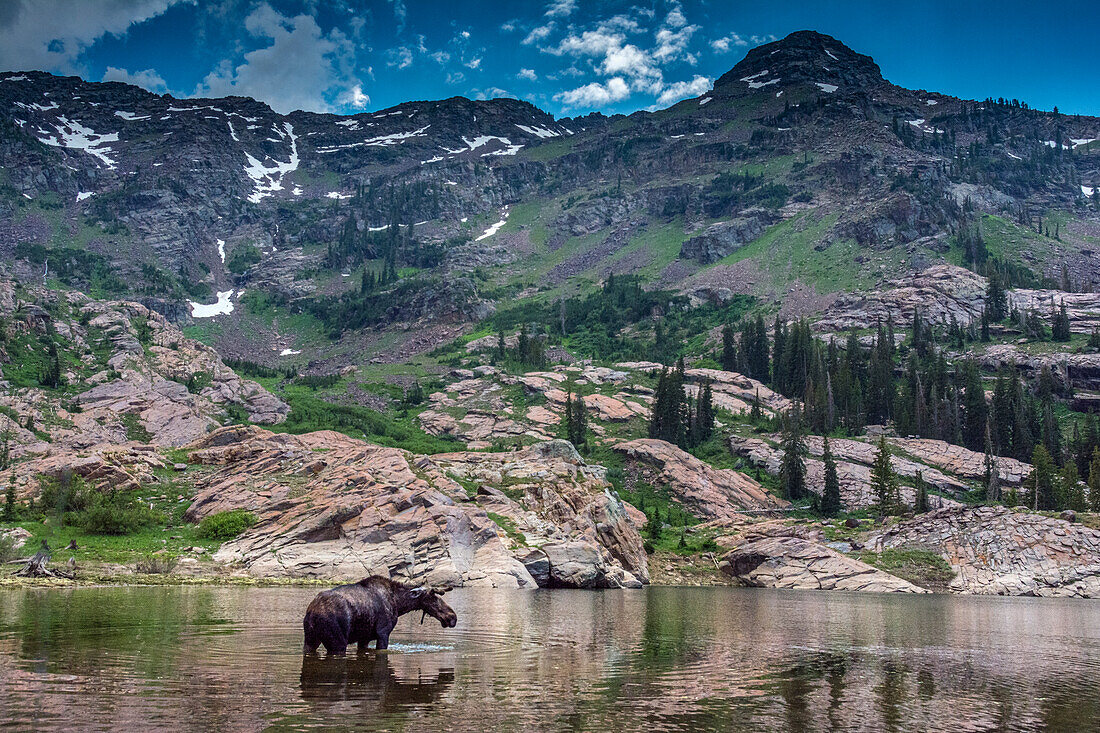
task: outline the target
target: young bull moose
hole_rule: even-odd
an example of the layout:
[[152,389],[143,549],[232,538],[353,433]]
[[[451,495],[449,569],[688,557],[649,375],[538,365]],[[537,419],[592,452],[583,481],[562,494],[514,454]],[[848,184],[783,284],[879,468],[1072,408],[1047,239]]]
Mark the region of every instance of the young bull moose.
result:
[[313,654],[322,643],[329,654],[344,655],[349,644],[357,643],[360,651],[364,651],[371,640],[377,640],[376,648],[382,650],[388,647],[389,636],[401,615],[418,610],[438,620],[445,629],[457,625],[457,613],[440,597],[446,590],[424,587],[413,587],[379,576],[372,576],[353,584],[345,585],[319,593],[308,605],[303,623],[305,640],[304,653]]

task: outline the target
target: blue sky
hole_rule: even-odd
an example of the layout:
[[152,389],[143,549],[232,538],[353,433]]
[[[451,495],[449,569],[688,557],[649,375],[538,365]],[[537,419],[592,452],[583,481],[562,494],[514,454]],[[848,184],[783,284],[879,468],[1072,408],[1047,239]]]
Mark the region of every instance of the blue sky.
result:
[[344,113],[378,109],[405,101],[461,95],[476,98],[511,96],[527,100],[557,116],[655,109],[703,92],[752,47],[801,29],[819,30],[876,59],[887,78],[897,84],[971,98],[1016,97],[1038,108],[1100,115],[1100,49],[1095,45],[1100,3],[967,2],[749,2],[709,0],[542,0],[538,2],[373,0],[0,0],[0,70],[39,69],[98,80],[128,81],[158,93],[169,92],[179,97],[237,94],[257,97],[282,113],[298,109]]

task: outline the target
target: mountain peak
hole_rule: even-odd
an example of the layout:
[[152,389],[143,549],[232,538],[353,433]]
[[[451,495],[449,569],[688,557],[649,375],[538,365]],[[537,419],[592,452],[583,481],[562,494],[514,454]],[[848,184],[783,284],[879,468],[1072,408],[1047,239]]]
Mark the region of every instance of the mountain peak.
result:
[[804,30],[792,33],[780,40],[754,48],[731,70],[717,80],[714,89],[735,93],[759,89],[765,86],[775,86],[777,91],[784,86],[795,83],[815,83],[825,91],[835,91],[847,87],[863,87],[884,82],[880,69],[871,57],[857,53],[835,38],[815,31]]

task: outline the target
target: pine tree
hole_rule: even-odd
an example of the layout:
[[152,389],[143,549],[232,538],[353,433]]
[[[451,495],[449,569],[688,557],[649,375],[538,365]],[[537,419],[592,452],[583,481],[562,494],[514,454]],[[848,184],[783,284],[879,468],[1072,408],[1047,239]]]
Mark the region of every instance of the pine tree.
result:
[[796,501],[804,496],[806,472],[804,457],[807,451],[803,441],[800,409],[797,401],[788,413],[782,443],[784,453],[780,469],[780,478],[786,498],[791,501]]
[[722,349],[720,357],[720,363],[723,370],[728,371],[737,371],[738,364],[736,347],[734,341],[734,333],[732,328],[728,323],[722,327]]
[[1063,469],[1059,489],[1058,508],[1070,509],[1081,513],[1087,509],[1087,503],[1085,491],[1079,479],[1079,475],[1075,461],[1068,461]]
[[878,445],[878,449],[871,470],[871,487],[876,500],[876,508],[881,515],[891,514],[896,510],[898,502],[898,488],[897,479],[890,460],[890,451],[884,436],[881,436]]
[[695,427],[693,433],[697,444],[705,442],[713,435],[715,420],[713,406],[713,396],[711,384],[708,380],[702,387],[696,410]]
[[964,445],[971,450],[978,451],[983,449],[987,431],[988,417],[988,410],[986,402],[984,388],[976,364],[969,359],[965,366],[965,381],[964,404],[965,416]]
[[579,395],[578,398],[572,401],[571,412],[572,413],[569,421],[569,441],[580,450],[586,446],[588,429],[587,420],[587,411],[585,401]]
[[1088,476],[1089,498],[1090,508],[1092,512],[1100,512],[1100,449],[1094,449],[1090,463]]
[[921,471],[918,471],[915,478],[915,499],[914,512],[918,514],[927,513],[929,509],[928,488]]
[[567,399],[562,416],[562,432],[566,440],[572,442],[573,429],[572,424],[574,410],[572,389],[571,385],[567,392]]
[[9,481],[8,485],[5,492],[5,503],[2,516],[4,522],[14,522],[16,519],[16,498],[14,486],[14,481]]
[[1006,292],[998,272],[995,268],[989,275],[985,300],[985,309],[991,322],[1001,322],[1008,314],[1008,304]]
[[1059,342],[1065,342],[1070,340],[1071,336],[1071,330],[1070,321],[1065,304],[1063,300],[1058,311],[1052,315],[1052,340]]
[[824,485],[821,503],[821,511],[824,516],[833,517],[840,513],[841,507],[840,487],[836,463],[831,451],[828,438],[825,437],[823,447],[824,477]]
[[1032,471],[1027,480],[1027,484],[1031,490],[1031,505],[1034,510],[1052,510],[1056,508],[1054,481],[1054,467],[1050,454],[1042,444],[1035,446],[1031,457]]

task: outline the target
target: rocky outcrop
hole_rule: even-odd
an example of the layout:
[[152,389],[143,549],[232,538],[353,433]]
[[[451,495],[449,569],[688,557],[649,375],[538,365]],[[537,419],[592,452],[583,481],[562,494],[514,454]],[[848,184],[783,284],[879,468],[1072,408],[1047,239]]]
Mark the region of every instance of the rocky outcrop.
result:
[[662,440],[650,439],[639,439],[616,444],[612,449],[625,455],[632,468],[652,484],[657,486],[666,485],[670,494],[683,508],[695,517],[706,520],[735,521],[742,510],[778,509],[787,506],[788,502],[773,496],[761,485],[744,474],[732,470],[715,468],[675,446]]
[[775,222],[777,217],[773,213],[763,209],[753,209],[744,212],[736,218],[710,225],[701,233],[686,240],[681,247],[680,258],[693,259],[705,265],[714,263],[739,249],[762,235],[768,226]]
[[[520,451],[504,453],[461,453],[433,455],[429,461],[447,476],[478,485],[475,502],[491,515],[504,518],[512,548],[536,577],[545,569],[548,585],[555,587],[629,587],[648,582],[647,560],[640,536],[623,503],[611,492],[604,467],[587,465],[569,442],[557,440],[534,445]],[[427,467],[427,458],[420,465]]]
[[[893,447],[917,458],[923,463],[935,466],[953,475],[970,480],[983,480],[986,473],[986,457],[984,453],[972,451],[964,447],[938,440],[919,438],[887,438],[887,442]],[[1031,465],[1009,457],[996,456],[992,458],[1002,484],[1009,486],[1019,486],[1031,472]],[[924,477],[931,482],[929,470],[924,468]]]
[[976,356],[978,363],[986,370],[994,372],[1004,367],[1016,367],[1025,377],[1036,378],[1044,366],[1050,368],[1053,378],[1063,387],[1071,387],[1075,389],[1100,390],[1100,353],[1072,353],[1060,352],[1033,354],[1023,350],[1014,344],[996,344],[989,346]]
[[794,536],[760,537],[741,545],[723,556],[719,569],[741,584],[752,587],[873,592],[923,593],[928,591],[862,562],[846,556],[824,545],[809,539]]
[[889,283],[882,289],[844,295],[828,308],[814,325],[816,331],[837,332],[854,328],[859,329],[892,319],[896,325],[912,323],[913,313],[918,310],[928,323],[948,324],[953,319],[962,326],[980,319],[986,288],[986,278],[963,268],[944,264],[932,266]]
[[[189,446],[192,461],[221,467],[202,479],[187,518],[193,521],[220,511],[244,508],[260,520],[241,536],[223,545],[214,559],[239,565],[255,576],[354,578],[376,573],[418,582],[507,587],[535,587],[538,581],[526,567],[539,568],[529,556],[538,549],[546,557],[544,584],[571,587],[630,587],[648,581],[640,538],[620,502],[609,494],[601,469],[586,466],[568,444],[544,443],[516,453],[457,453],[422,458],[325,431],[298,436],[273,434],[255,427],[222,428]],[[483,481],[488,488],[470,495],[465,487]],[[490,486],[495,481],[509,493]]]
[[1100,597],[1100,532],[1065,520],[1003,507],[956,507],[931,512],[887,528],[869,541],[868,546],[878,551],[885,549],[925,549],[940,553],[957,573],[949,588],[954,592],[984,595],[1002,595]]
[[[877,500],[871,486],[871,468],[876,450],[874,445],[860,441],[838,439],[829,443],[836,459],[842,506],[851,511],[875,506]],[[891,455],[891,465],[902,479],[899,489],[902,502],[911,506],[915,499],[915,492],[910,481],[919,472],[932,485],[944,491],[964,491],[967,484],[937,470],[896,455]],[[729,437],[729,445],[732,452],[771,474],[779,475],[783,453],[776,445],[763,439],[734,436]],[[818,458],[808,457],[804,459],[807,471],[806,488],[819,496],[824,491],[824,462]],[[821,455],[824,441],[814,436],[809,436],[805,442],[811,455]],[[945,496],[931,495],[929,499],[931,506],[951,506],[959,503]]]
[[120,445],[106,444],[77,451],[69,450],[55,450],[46,455],[19,463],[14,470],[18,493],[26,497],[36,495],[40,487],[39,478],[44,476],[57,478],[67,473],[81,478],[89,485],[100,490],[123,491],[134,491],[145,485],[158,482],[154,471],[168,466],[154,446],[137,443],[128,443]]

